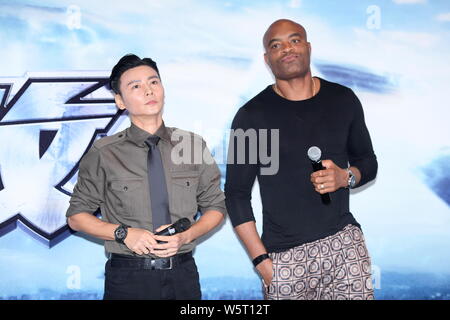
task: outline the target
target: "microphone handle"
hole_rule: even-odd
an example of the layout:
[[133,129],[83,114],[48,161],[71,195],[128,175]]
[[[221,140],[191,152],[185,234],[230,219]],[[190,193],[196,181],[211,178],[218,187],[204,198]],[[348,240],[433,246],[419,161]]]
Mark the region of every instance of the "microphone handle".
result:
[[172,226],[170,226],[156,233],[155,234],[155,235],[170,236],[176,233],[175,230],[176,229]]
[[[187,220],[186,218],[182,218],[171,225],[160,231],[154,234],[156,235],[171,236],[179,232],[185,231],[186,230],[190,227],[190,223],[189,220],[187,221],[188,225],[187,227],[186,225],[186,221],[182,220]],[[157,243],[168,243],[165,241],[157,240]]]
[[[318,161],[311,161],[313,167],[313,171],[315,172],[321,170],[325,170],[325,169],[322,165],[321,161],[320,160]],[[323,204],[328,205],[331,203],[331,199],[329,193],[324,193],[326,194],[320,194],[321,198]]]
[[[155,234],[155,235],[170,236],[176,233],[174,228],[172,225],[156,233]],[[156,240],[158,241],[156,242],[160,244],[163,243],[167,243],[167,241]]]
[[328,205],[331,203],[331,199],[329,193],[324,193],[326,194],[320,194],[321,198],[323,204]]
[[313,167],[313,171],[316,172],[316,171],[325,170],[325,169],[322,165],[321,160],[317,161],[311,161]]

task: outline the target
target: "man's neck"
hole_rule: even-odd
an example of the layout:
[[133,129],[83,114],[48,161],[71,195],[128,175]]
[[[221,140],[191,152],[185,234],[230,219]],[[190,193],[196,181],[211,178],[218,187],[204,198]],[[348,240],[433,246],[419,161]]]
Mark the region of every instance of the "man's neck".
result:
[[146,131],[151,134],[155,134],[162,124],[163,121],[161,116],[159,114],[158,116],[152,117],[130,117],[131,122],[135,125],[141,129]]
[[276,79],[275,87],[275,91],[280,95],[289,100],[297,101],[309,99],[314,96],[319,91],[320,81],[313,79],[309,71],[304,77],[296,78],[291,79],[287,80]]

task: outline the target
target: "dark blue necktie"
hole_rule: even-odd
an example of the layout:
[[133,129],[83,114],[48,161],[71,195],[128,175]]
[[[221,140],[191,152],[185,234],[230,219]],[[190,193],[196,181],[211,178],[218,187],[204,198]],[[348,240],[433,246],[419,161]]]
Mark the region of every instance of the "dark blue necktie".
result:
[[163,166],[161,154],[157,146],[160,137],[152,135],[146,141],[146,143],[149,147],[147,162],[148,166],[148,178],[150,193],[152,216],[153,232],[160,226],[172,223],[171,222],[169,211],[169,202],[166,181]]

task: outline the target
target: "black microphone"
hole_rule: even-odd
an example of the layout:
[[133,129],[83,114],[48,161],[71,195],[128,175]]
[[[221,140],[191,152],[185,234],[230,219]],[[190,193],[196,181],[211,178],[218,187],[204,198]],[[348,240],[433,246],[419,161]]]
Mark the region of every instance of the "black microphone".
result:
[[[191,224],[190,220],[187,218],[182,218],[177,221],[171,225],[160,231],[156,233],[154,234],[156,235],[169,236],[185,231],[190,228]],[[168,242],[164,241],[157,240],[158,243],[166,243]]]
[[[321,159],[321,151],[318,147],[314,146],[313,146],[309,148],[307,153],[309,158],[311,161],[314,173],[315,172],[320,170],[324,170],[326,169],[322,166]],[[327,205],[331,203],[331,201],[329,193],[324,193],[326,194],[320,194],[321,196],[322,203]]]

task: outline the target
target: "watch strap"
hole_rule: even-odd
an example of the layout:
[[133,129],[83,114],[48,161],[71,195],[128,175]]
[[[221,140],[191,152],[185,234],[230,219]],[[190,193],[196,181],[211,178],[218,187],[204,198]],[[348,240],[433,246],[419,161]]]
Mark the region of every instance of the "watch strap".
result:
[[255,267],[263,261],[270,258],[269,254],[265,253],[263,254],[262,254],[256,257],[252,260],[252,262],[254,266]]

